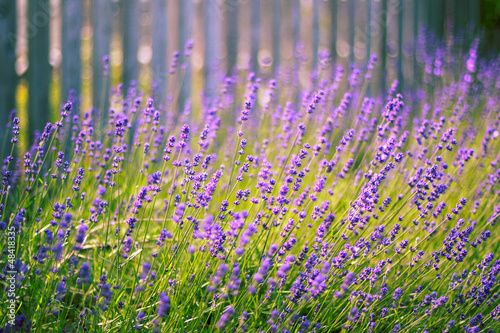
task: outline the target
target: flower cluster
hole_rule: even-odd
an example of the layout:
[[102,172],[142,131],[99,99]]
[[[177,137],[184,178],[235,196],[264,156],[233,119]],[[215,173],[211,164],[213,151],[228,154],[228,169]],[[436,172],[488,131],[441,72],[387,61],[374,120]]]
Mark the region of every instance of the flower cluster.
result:
[[[500,266],[496,228],[500,212],[500,61],[483,62],[474,49],[470,53],[457,55],[453,43],[442,45],[424,57],[426,63],[416,67],[414,88],[393,80],[387,95],[378,95],[370,80],[378,57],[372,56],[367,65],[348,70],[335,64],[303,86],[284,71],[278,78],[240,71],[222,80],[214,99],[201,105],[187,105],[182,114],[174,114],[177,86],[163,101],[132,90],[113,89],[110,110],[82,112],[69,102],[61,108],[61,121],[48,125],[27,150],[20,144],[20,119],[12,116],[8,141],[13,153],[3,159],[0,193],[1,284],[3,293],[15,292],[15,321],[0,315],[0,331],[181,332],[500,332],[499,278]],[[185,68],[176,52],[170,70],[172,76]],[[193,44],[189,42],[184,51],[189,56]]]

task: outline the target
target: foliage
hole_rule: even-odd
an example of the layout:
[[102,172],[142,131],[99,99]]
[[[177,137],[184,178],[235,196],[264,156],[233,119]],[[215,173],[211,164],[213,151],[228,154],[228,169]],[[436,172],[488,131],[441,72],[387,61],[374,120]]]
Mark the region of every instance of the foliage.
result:
[[[1,309],[3,332],[18,331],[89,332],[210,332],[214,331],[283,332],[483,332],[500,330],[497,277],[500,267],[497,221],[500,213],[499,63],[480,61],[476,56],[477,40],[464,58],[445,46],[436,47],[430,55],[422,44],[419,51],[424,62],[414,73],[416,85],[400,93],[396,80],[385,96],[371,98],[368,93],[377,58],[373,56],[367,67],[345,71],[323,59],[307,86],[300,88],[291,69],[284,68],[276,80],[241,71],[221,82],[218,96],[205,104],[201,121],[192,118],[189,105],[182,114],[176,115],[176,97],[184,68],[173,61],[171,75],[178,84],[165,101],[152,101],[133,88],[125,93],[119,85],[112,93],[109,112],[73,110],[71,101],[62,106],[60,120],[37,135],[35,145],[13,157],[21,128],[15,114],[9,126],[13,150],[3,163],[0,202],[0,231],[2,299],[16,299],[15,320],[11,320],[6,306]],[[11,273],[16,281],[11,289]]]

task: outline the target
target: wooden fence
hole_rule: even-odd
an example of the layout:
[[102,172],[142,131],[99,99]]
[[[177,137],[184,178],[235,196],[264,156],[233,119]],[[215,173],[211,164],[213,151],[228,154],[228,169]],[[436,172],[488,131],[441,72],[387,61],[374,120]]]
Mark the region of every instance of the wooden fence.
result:
[[[28,88],[26,109],[30,133],[43,128],[46,122],[52,120],[53,107],[71,98],[77,106],[107,110],[111,85],[116,81],[124,82],[124,92],[137,81],[160,100],[164,100],[169,77],[168,71],[175,50],[179,50],[179,63],[183,63],[184,49],[190,38],[194,39],[194,47],[179,92],[179,108],[183,109],[192,92],[192,87],[201,82],[205,98],[213,95],[222,73],[230,76],[236,67],[249,69],[267,75],[275,75],[283,67],[291,64],[297,51],[307,58],[310,68],[315,68],[325,51],[330,51],[332,60],[341,65],[365,66],[371,53],[379,56],[378,86],[382,90],[389,86],[388,77],[397,77],[402,82],[412,75],[411,69],[416,60],[414,47],[422,26],[427,27],[439,38],[459,34],[467,43],[477,30],[479,19],[479,1],[475,0],[198,0],[20,0],[0,0],[0,139],[10,112],[17,107],[17,93],[20,82]],[[394,74],[385,68],[395,68]],[[55,84],[58,92],[53,94]]]

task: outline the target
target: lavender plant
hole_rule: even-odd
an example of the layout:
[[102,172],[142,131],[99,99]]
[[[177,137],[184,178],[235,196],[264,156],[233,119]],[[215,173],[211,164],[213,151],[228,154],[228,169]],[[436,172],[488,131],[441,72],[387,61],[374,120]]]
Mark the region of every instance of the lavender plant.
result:
[[[377,59],[373,56],[366,67],[347,70],[323,62],[302,90],[285,68],[277,79],[240,72],[222,82],[216,99],[204,103],[199,120],[192,116],[189,104],[180,116],[175,113],[177,86],[166,101],[154,101],[132,87],[127,93],[119,85],[111,95],[109,112],[102,116],[93,110],[80,113],[68,102],[62,107],[60,121],[47,125],[30,149],[14,154],[21,129],[15,114],[10,125],[12,152],[3,161],[0,200],[0,231],[2,299],[7,300],[1,311],[2,332],[24,331],[85,332],[499,332],[500,311],[497,276],[500,271],[499,240],[496,224],[500,211],[499,62],[476,59],[477,41],[463,60],[449,47],[438,48],[434,54],[423,54],[424,63],[411,90],[401,92],[397,80],[384,97],[366,95]],[[182,77],[182,67],[173,62],[171,75]]]

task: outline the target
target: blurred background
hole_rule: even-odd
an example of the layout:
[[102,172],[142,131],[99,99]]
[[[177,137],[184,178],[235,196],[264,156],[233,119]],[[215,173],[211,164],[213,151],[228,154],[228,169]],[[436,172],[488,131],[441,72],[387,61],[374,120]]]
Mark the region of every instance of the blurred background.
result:
[[30,133],[42,129],[47,121],[55,121],[62,104],[71,99],[79,110],[108,109],[110,91],[121,82],[125,93],[131,86],[154,96],[157,104],[168,105],[169,92],[178,90],[180,110],[188,104],[194,110],[198,109],[218,91],[225,77],[235,75],[238,70],[258,72],[261,77],[278,77],[294,74],[301,85],[307,85],[317,68],[356,67],[364,70],[372,53],[379,57],[374,74],[371,95],[383,93],[396,78],[400,81],[401,90],[410,89],[417,73],[416,68],[428,61],[418,49],[431,44],[434,54],[443,48],[455,50],[458,57],[465,55],[469,46],[477,36],[481,36],[480,51],[483,56],[494,56],[500,46],[500,0],[16,0],[0,0],[0,124],[5,124],[12,110],[16,109],[25,129]]

